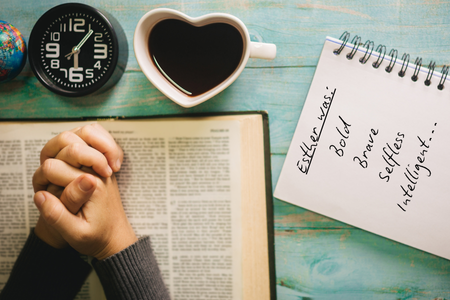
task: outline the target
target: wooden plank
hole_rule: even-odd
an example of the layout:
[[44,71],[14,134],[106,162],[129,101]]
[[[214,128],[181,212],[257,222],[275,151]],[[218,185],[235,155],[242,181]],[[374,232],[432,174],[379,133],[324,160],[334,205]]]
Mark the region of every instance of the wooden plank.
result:
[[[287,290],[306,294],[311,299],[331,299],[335,300],[362,299],[448,299],[450,295],[448,287],[450,278],[450,262],[409,247],[387,240],[375,235],[357,229],[347,228],[310,228],[307,224],[312,220],[309,212],[303,214],[289,215],[277,220],[276,233],[276,256],[277,284],[286,288]],[[280,226],[287,220],[306,227],[294,229]]]
[[[252,40],[275,43],[278,47],[277,59],[273,61],[255,60],[249,63],[250,67],[260,66],[311,66],[316,65],[325,36],[329,35],[337,37],[346,30],[362,36],[363,40],[372,39],[377,44],[383,43],[389,48],[397,48],[399,53],[408,52],[413,56],[423,56],[425,63],[434,58],[440,64],[449,63],[450,49],[445,41],[449,41],[450,33],[447,29],[450,22],[450,6],[449,2],[433,3],[418,0],[406,2],[386,1],[379,3],[366,3],[362,1],[335,1],[327,0],[320,3],[299,3],[293,0],[260,2],[251,0],[211,2],[172,2],[154,1],[150,4],[144,1],[90,0],[88,4],[107,11],[116,17],[122,25],[128,38],[130,54],[128,70],[139,70],[133,51],[132,43],[134,30],[139,19],[149,10],[160,7],[166,7],[176,9],[194,17],[213,12],[224,12],[232,14],[242,19],[249,29]],[[34,24],[43,13],[61,2],[47,0],[33,3],[33,7],[27,7],[12,1],[1,0],[2,8],[0,12],[0,19],[14,23],[27,39]]]
[[191,109],[182,108],[167,98],[153,86],[141,72],[127,71],[117,85],[110,90],[97,96],[88,96],[80,98],[72,98],[62,97],[52,93],[42,86],[30,72],[24,72],[15,80],[0,90],[0,118],[70,118],[100,116],[145,116],[230,111],[268,110],[269,114],[272,153],[286,153],[301,111],[302,106],[312,78],[314,68],[246,68],[237,81],[224,91],[215,97]]
[[[450,30],[450,1],[401,1],[326,0],[320,1],[268,0],[179,1],[174,2],[135,0],[88,0],[83,2],[109,12],[118,19],[127,34],[129,46],[129,60],[125,74],[117,86],[104,94],[77,99],[59,97],[47,91],[34,77],[27,63],[23,73],[14,81],[0,86],[0,118],[60,118],[90,116],[134,116],[180,114],[221,111],[267,110],[269,114],[272,160],[273,188],[276,183],[315,70],[325,36],[339,37],[344,30],[361,35],[363,42],[369,39],[398,50],[400,54],[409,52],[413,61],[417,55],[422,57],[425,65],[433,58],[439,67],[450,62]],[[331,299],[335,300],[362,299],[450,299],[450,262],[275,199],[274,207],[275,219],[278,300]],[[158,7],[168,7],[180,10],[191,16],[198,16],[212,12],[224,12],[236,15],[247,25],[253,41],[272,42],[278,46],[277,58],[272,61],[251,59],[238,80],[224,92],[202,104],[190,109],[181,108],[166,98],[147,81],[135,60],[132,43],[134,29],[139,19],[148,11]],[[0,20],[9,21],[21,30],[27,40],[34,24],[43,13],[61,2],[56,0],[33,1],[31,6],[18,1],[0,0]]]
[[[449,299],[450,261],[379,236],[285,202],[275,199],[274,204],[275,234],[275,247],[278,293],[279,299],[324,299],[337,300],[360,299]],[[281,155],[272,155],[272,172],[278,174],[285,156]]]
[[[279,299],[331,299],[336,300],[365,299],[449,299],[450,261],[432,255],[321,215],[276,199],[274,203],[276,268]],[[286,155],[272,155],[272,170],[274,187]]]

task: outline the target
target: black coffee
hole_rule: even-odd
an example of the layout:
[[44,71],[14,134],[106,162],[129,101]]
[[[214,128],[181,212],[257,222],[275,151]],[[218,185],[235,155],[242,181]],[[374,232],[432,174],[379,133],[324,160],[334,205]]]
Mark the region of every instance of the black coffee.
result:
[[152,60],[161,73],[179,89],[190,96],[197,96],[217,86],[229,77],[237,68],[243,56],[243,40],[241,34],[234,26],[224,23],[215,23],[200,27],[196,27],[183,21],[172,19],[160,21],[152,30],[149,39],[149,49]]

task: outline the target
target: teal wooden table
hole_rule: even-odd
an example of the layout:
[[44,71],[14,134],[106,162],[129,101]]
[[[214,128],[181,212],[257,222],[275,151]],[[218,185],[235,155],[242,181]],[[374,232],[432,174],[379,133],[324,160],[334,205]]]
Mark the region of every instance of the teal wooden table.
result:
[[[128,36],[129,58],[125,74],[114,88],[99,96],[76,99],[63,98],[49,92],[36,80],[28,64],[18,78],[7,84],[0,85],[0,119],[56,118],[98,116],[142,116],[227,111],[265,110],[269,112],[273,184],[275,186],[309,88],[326,35],[338,37],[345,31],[362,36],[362,40],[371,39],[377,44],[382,43],[400,53],[408,52],[413,57],[421,56],[426,63],[433,59],[437,61],[437,69],[450,62],[450,1],[410,0],[355,1],[347,0],[271,0],[263,1],[253,0],[185,1],[165,2],[161,0],[91,0],[82,2],[110,12],[119,20]],[[450,261],[408,247],[275,199],[274,205],[277,294],[279,300],[302,299],[331,299],[336,300],[369,299],[450,299]],[[278,46],[277,58],[272,61],[251,59],[238,80],[222,93],[204,103],[189,109],[182,108],[168,99],[153,86],[142,73],[134,57],[132,37],[138,21],[148,10],[164,7],[176,9],[194,17],[213,12],[224,12],[236,15],[248,26],[252,40],[274,43]],[[28,38],[34,24],[43,13],[52,7],[66,1],[44,0],[22,1],[0,0],[0,19],[12,23]],[[447,226],[434,230],[446,230]]]

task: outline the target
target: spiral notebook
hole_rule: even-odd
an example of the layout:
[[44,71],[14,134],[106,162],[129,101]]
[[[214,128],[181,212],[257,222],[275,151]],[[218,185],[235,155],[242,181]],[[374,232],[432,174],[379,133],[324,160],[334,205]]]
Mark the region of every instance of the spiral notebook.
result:
[[445,258],[450,260],[450,224],[447,219],[450,212],[450,84],[447,79],[448,68],[444,66],[441,72],[435,69],[434,62],[421,67],[421,59],[410,59],[408,54],[400,56],[395,50],[387,51],[385,46],[374,47],[372,42],[360,43],[359,36],[350,40],[346,32],[340,40],[328,37],[325,42],[313,80],[274,193],[277,198],[385,237]]

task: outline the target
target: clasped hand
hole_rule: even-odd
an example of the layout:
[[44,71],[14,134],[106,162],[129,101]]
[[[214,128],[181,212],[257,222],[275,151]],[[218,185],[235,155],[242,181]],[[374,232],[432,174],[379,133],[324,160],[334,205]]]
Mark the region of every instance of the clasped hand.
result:
[[111,135],[99,124],[92,124],[64,132],[50,140],[41,151],[40,164],[33,177],[33,185],[35,193],[34,202],[41,214],[35,229],[35,234],[42,240],[54,248],[64,248],[69,245],[80,253],[102,260],[126,248],[137,241],[135,234],[124,212],[116,180],[113,173],[118,171],[123,161],[123,151],[115,142]]

